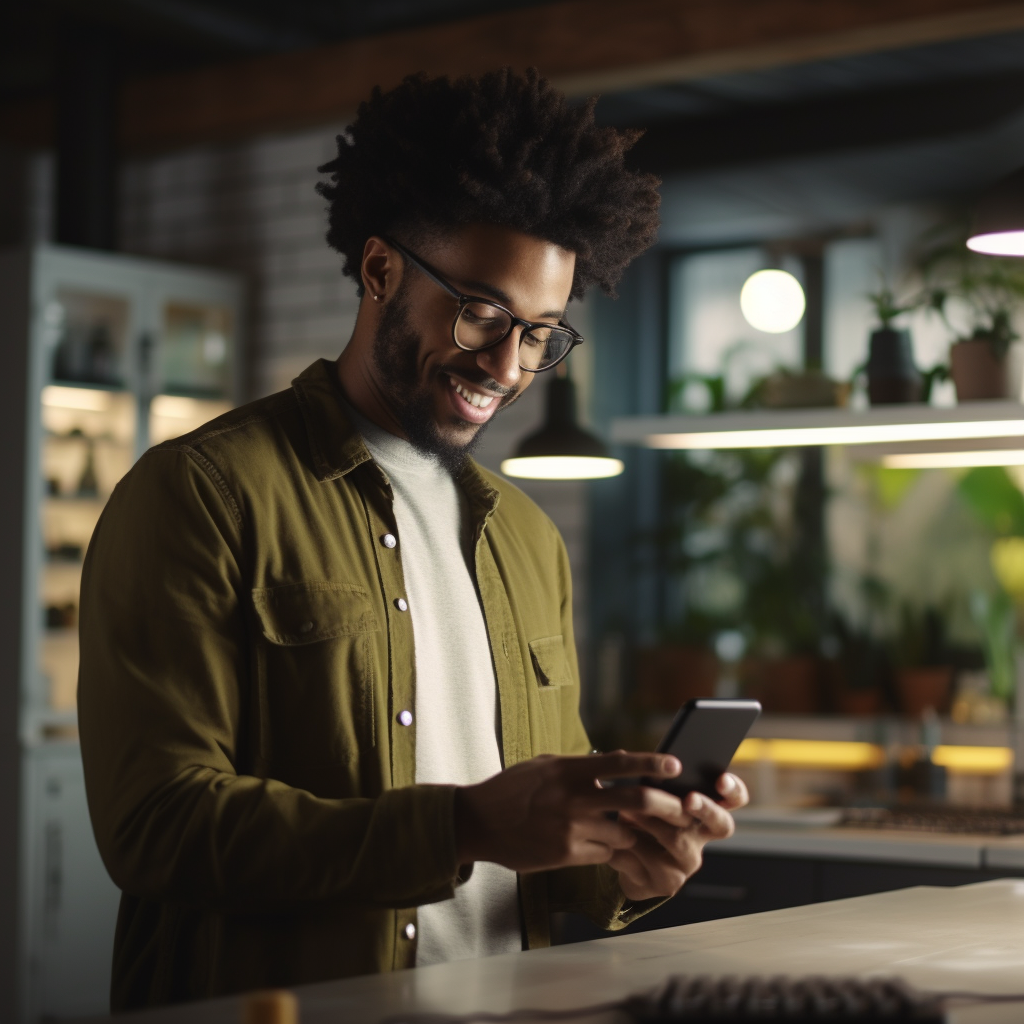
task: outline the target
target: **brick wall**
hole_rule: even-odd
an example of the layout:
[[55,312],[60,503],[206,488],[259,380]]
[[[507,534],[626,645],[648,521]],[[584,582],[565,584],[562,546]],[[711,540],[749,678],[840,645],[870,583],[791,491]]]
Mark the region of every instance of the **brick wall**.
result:
[[[121,248],[126,252],[225,268],[243,274],[248,290],[246,345],[247,391],[253,397],[286,388],[292,378],[317,357],[336,357],[349,337],[358,306],[353,284],[340,275],[340,258],[325,245],[324,201],[315,193],[316,167],[334,156],[337,126],[128,162],[122,176]],[[574,617],[578,644],[582,651],[585,639],[586,553],[586,485],[577,483],[523,483],[519,484],[554,519],[566,541],[575,581]],[[537,428],[542,418],[545,383],[541,377],[524,397],[490,425],[477,457],[494,470],[520,437]],[[585,330],[586,307],[574,314],[574,324]],[[579,361],[574,369],[585,386],[588,368]]]

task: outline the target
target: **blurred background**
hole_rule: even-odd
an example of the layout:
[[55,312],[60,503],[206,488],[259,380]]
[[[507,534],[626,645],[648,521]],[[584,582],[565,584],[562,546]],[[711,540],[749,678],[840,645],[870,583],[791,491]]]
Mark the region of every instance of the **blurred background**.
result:
[[[141,451],[234,405],[283,388],[316,357],[335,358],[351,332],[358,300],[324,239],[324,206],[313,185],[363,96],[414,71],[453,74],[535,65],[579,103],[596,93],[601,124],[646,129],[628,160],[663,179],[659,244],[628,270],[615,301],[591,295],[568,315],[587,340],[569,359],[579,424],[602,440],[624,471],[605,480],[517,480],[562,529],[573,567],[585,720],[597,747],[653,747],[680,703],[695,696],[757,696],[766,711],[734,762],[754,796],[736,837],[709,854],[702,874],[644,928],[916,884],[949,884],[1024,872],[1021,615],[1024,598],[1023,260],[970,253],[965,242],[1000,181],[1024,165],[1024,3],[951,0],[870,0],[855,5],[804,0],[554,0],[547,2],[244,0],[40,0],[5,8],[0,35],[0,294],[7,499],[0,524],[5,613],[0,624],[0,921],[0,993],[26,1022],[103,1009],[116,896],[99,863],[85,812],[75,718],[78,587],[82,555],[108,492]],[[490,427],[479,458],[495,470],[546,420],[544,380]],[[872,423],[878,437],[812,433]],[[579,922],[564,921],[564,940],[588,935]],[[1024,228],[1013,208],[1013,185],[1004,226]],[[711,435],[751,430],[740,443]],[[799,425],[812,435],[768,434]]]

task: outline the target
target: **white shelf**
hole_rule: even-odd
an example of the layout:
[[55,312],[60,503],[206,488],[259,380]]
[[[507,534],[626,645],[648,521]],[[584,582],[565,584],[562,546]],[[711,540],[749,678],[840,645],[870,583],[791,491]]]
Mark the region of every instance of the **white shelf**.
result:
[[636,444],[662,449],[712,449],[793,446],[927,444],[932,451],[948,442],[970,440],[972,447],[984,441],[986,447],[1024,447],[1024,404],[1012,401],[978,401],[952,407],[936,407],[924,405],[891,405],[860,410],[838,409],[757,410],[701,415],[660,415],[615,418],[611,425],[611,440],[616,443]]

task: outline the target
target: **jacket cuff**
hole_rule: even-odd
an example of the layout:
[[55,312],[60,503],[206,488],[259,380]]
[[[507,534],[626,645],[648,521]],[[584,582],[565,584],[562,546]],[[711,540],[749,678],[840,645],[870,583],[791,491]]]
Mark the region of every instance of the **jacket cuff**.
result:
[[367,851],[377,862],[370,872],[380,875],[384,890],[390,890],[388,905],[400,907],[436,902],[453,897],[456,888],[468,879],[472,868],[457,864],[454,818],[455,785],[414,785],[386,791],[377,799],[370,831],[375,840]]

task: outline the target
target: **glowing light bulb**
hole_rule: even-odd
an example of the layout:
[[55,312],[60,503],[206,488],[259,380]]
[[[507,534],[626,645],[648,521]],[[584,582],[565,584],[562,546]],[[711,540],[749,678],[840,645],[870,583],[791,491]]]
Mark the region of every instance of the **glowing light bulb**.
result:
[[751,326],[766,333],[784,333],[794,328],[802,319],[806,306],[804,291],[795,277],[786,271],[770,269],[756,272],[749,277],[743,286],[740,296],[740,306],[744,317]]

